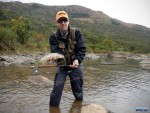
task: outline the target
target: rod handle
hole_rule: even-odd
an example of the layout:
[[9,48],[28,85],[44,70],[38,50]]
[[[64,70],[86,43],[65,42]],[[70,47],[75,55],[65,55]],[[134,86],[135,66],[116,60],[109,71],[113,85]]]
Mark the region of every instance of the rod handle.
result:
[[39,68],[47,68],[52,67],[56,67],[56,65],[38,65]]

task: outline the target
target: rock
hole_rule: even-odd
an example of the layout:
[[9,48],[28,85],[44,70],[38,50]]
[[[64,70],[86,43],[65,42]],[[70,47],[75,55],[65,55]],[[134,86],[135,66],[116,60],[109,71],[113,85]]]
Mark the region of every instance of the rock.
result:
[[150,70],[150,59],[145,59],[140,62],[139,63],[142,69]]
[[126,53],[122,52],[115,51],[113,52],[108,54],[108,57],[119,58],[126,58],[127,57]]
[[6,59],[1,57],[0,56],[0,61],[6,61]]
[[50,85],[54,83],[47,78],[43,76],[37,75],[35,76],[30,76],[29,75],[28,80],[34,84],[46,87],[50,86]]
[[92,53],[88,54],[87,54],[85,58],[86,59],[91,59],[96,60],[100,58],[100,56],[96,54]]
[[105,108],[98,104],[90,104],[86,106],[83,106],[81,109],[81,113],[108,113],[108,112]]
[[145,59],[140,62],[142,64],[150,64],[150,59]]
[[141,63],[140,65],[142,69],[149,70],[150,70],[150,64],[146,64],[142,63],[144,64]]
[[36,63],[31,60],[27,60],[29,59],[26,60],[20,63],[23,65],[29,65],[34,64]]

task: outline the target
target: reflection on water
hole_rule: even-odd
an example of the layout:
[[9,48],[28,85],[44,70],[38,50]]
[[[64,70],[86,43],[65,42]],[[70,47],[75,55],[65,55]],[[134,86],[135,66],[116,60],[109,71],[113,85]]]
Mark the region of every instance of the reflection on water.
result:
[[[150,110],[150,95],[149,97],[150,91],[150,71],[142,70],[139,66],[137,61],[131,60],[120,59],[120,61],[116,60],[109,59],[104,62],[111,62],[111,64],[115,62],[121,62],[120,64],[114,65],[101,65],[101,61],[97,60],[89,61],[84,61],[84,100],[81,104],[81,102],[74,101],[74,98],[72,94],[69,79],[66,81],[61,101],[59,108],[49,108],[49,96],[53,86],[54,85],[46,86],[39,84],[32,84],[27,78],[34,75],[30,67],[0,67],[0,113],[79,113],[82,106],[87,104],[94,103],[101,104],[114,113],[137,113],[136,107],[146,107]],[[40,69],[40,74],[45,77],[52,81],[53,81],[54,77],[55,69],[53,66],[52,68]]]

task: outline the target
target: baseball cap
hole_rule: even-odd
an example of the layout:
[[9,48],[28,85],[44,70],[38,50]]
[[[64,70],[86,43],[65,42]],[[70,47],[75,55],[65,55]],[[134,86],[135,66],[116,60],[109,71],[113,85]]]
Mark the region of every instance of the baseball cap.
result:
[[66,18],[69,19],[68,14],[64,11],[59,11],[56,15],[56,22],[59,18],[64,17]]

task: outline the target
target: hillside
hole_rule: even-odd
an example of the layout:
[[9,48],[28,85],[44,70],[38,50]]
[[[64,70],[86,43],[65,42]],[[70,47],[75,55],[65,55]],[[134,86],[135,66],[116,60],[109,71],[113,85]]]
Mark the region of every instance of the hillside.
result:
[[[121,50],[125,51],[138,52],[149,53],[150,51],[150,28],[145,27],[140,25],[132,24],[125,23],[119,20],[112,18],[100,11],[96,11],[89,9],[85,7],[75,5],[65,6],[47,6],[40,4],[33,3],[28,4],[19,2],[0,2],[0,26],[10,26],[9,20],[13,18],[18,18],[19,16],[23,16],[30,19],[32,23],[33,32],[34,31],[39,32],[43,34],[48,38],[49,34],[54,31],[56,27],[55,22],[55,16],[56,12],[60,10],[64,10],[67,11],[70,17],[70,25],[79,29],[82,31],[84,37],[87,44],[89,50],[97,50],[95,51],[104,50],[108,50],[106,51],[115,50]],[[107,43],[106,39],[113,42],[111,42],[111,46],[106,44]],[[113,49],[110,49],[105,46],[108,46]]]

